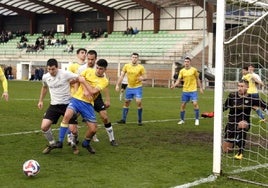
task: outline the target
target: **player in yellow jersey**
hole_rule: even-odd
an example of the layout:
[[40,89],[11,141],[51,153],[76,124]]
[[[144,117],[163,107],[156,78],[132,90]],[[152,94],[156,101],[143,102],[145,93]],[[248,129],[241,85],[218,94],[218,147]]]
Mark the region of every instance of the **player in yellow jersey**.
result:
[[[264,85],[262,81],[251,72],[249,72],[249,66],[246,66],[242,68],[242,79],[247,80],[249,84],[249,86],[247,92],[249,95],[250,93],[253,98],[260,98],[259,96],[257,84],[261,85],[263,87]],[[253,108],[258,115],[262,120],[265,120],[264,116],[260,107],[256,106],[253,107]]]
[[8,83],[3,71],[1,67],[0,68],[0,79],[2,83],[3,91],[2,98],[4,98],[7,102],[9,97],[8,92]]
[[128,85],[125,92],[125,100],[122,112],[122,119],[116,123],[122,124],[125,124],[126,122],[127,115],[129,110],[129,106],[132,100],[135,98],[137,106],[138,118],[138,125],[142,125],[142,82],[146,80],[147,79],[146,72],[144,66],[140,65],[138,62],[139,54],[137,53],[132,53],[131,60],[132,58],[132,62],[124,65],[119,78],[116,84],[116,91],[120,92],[120,85],[126,74],[127,74],[128,84]]
[[199,124],[199,110],[198,99],[197,86],[199,86],[201,94],[203,91],[201,83],[199,78],[199,74],[196,68],[192,67],[191,64],[191,59],[187,56],[184,60],[184,68],[179,71],[178,79],[175,83],[171,85],[171,89],[173,89],[180,84],[180,83],[183,79],[183,81],[182,98],[181,96],[182,101],[180,113],[180,116],[181,120],[177,123],[180,124],[184,124],[185,120],[185,110],[187,102],[192,101],[195,113],[195,125],[198,126]]
[[[104,102],[102,97],[102,93],[99,93],[99,94],[95,100],[94,98],[94,110],[99,113],[99,114],[104,125],[106,131],[109,138],[110,144],[113,146],[118,146],[118,145],[115,140],[113,128],[108,116],[107,108],[111,107],[110,106],[110,98],[109,89],[107,86],[103,91],[103,92],[105,96],[105,102]],[[79,68],[78,73],[79,73],[88,68],[96,69],[95,68],[95,64],[97,57],[97,52],[94,50],[89,50],[87,53],[87,64],[84,65]],[[92,140],[95,142],[97,142],[99,141],[95,133]]]
[[[68,124],[71,117],[75,114],[79,113],[82,117],[86,124],[88,128],[86,132],[84,141],[82,143],[82,147],[86,148],[90,153],[95,154],[95,150],[91,147],[90,142],[94,134],[96,134],[97,128],[97,123],[96,116],[94,110],[94,100],[99,94],[102,90],[108,86],[109,82],[107,78],[104,75],[108,65],[107,61],[105,59],[101,59],[97,61],[96,69],[88,68],[80,74],[79,79],[80,84],[72,99],[68,106],[61,124]],[[72,133],[75,134],[75,131],[74,127],[70,127]],[[71,143],[77,143],[74,139]]]
[[[77,59],[76,61],[71,63],[68,67],[68,70],[74,73],[78,74],[78,71],[79,67],[86,64],[86,58],[87,50],[84,48],[79,48],[76,52]],[[71,85],[71,94],[75,94],[74,93],[77,88],[75,89],[74,85]]]
[[[86,64],[86,56],[87,50],[84,48],[78,48],[76,52],[76,61],[71,63],[68,67],[68,71],[69,71],[73,73],[78,74],[78,71],[79,67],[85,64]],[[77,135],[72,135],[70,131],[69,129],[68,131],[68,125],[63,124],[60,126],[59,133],[59,143],[63,143],[66,133],[67,131],[67,141],[70,146],[71,144],[72,136],[75,136],[77,141],[78,139],[78,132]],[[73,95],[77,89],[77,85],[74,83],[75,84],[71,84],[71,95]],[[77,126],[77,124],[70,124],[70,126]]]

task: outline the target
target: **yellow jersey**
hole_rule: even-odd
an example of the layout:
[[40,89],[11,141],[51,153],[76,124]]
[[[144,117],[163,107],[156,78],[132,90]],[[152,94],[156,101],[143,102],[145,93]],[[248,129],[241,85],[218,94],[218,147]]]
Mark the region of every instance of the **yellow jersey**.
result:
[[[67,70],[72,72],[76,74],[78,74],[78,71],[79,67],[87,63],[80,64],[76,62],[74,62],[70,65],[69,65]],[[71,84],[71,89],[70,87],[71,93],[72,96],[75,92],[75,88],[73,84]]]
[[258,93],[257,87],[253,78],[252,79],[253,75],[250,73],[249,73],[245,75],[241,78],[248,81],[249,82],[249,86],[247,92],[249,94],[254,94]]
[[8,92],[8,85],[7,80],[1,67],[0,68],[0,79],[2,82],[2,84],[4,92]]
[[138,79],[139,77],[144,75],[146,72],[144,66],[139,64],[134,65],[131,63],[129,63],[124,65],[122,71],[126,73],[127,75],[128,83],[128,87],[130,88],[134,88],[141,87],[143,82]]
[[183,92],[192,92],[197,91],[197,82],[199,78],[199,74],[196,68],[192,67],[188,68],[190,69],[186,69],[184,68],[180,70],[178,78],[183,80],[184,84],[183,82]]
[[[96,74],[96,70],[91,68],[88,68],[83,71],[82,71],[80,75],[84,77],[85,77],[85,79],[88,83],[88,84],[94,88],[96,88],[100,90],[100,91],[107,87],[109,83],[108,79],[105,76],[101,77],[97,76]],[[83,101],[89,103],[94,104],[94,101],[99,94],[99,93],[96,94],[92,97],[94,98],[88,98],[84,95],[84,91],[81,83],[80,85],[78,88],[78,89],[73,96],[75,98]]]

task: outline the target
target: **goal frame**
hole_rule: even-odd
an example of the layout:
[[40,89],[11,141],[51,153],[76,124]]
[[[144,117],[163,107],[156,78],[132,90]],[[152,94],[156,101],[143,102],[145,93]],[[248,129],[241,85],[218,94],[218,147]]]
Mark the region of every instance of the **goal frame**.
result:
[[216,175],[220,175],[222,170],[221,167],[221,158],[222,132],[222,122],[223,124],[222,113],[223,115],[222,108],[223,104],[222,100],[217,100],[223,98],[223,84],[224,62],[224,41],[225,35],[224,31],[225,25],[225,1],[217,1],[217,13],[216,24],[217,22],[216,29],[216,52],[215,61],[218,63],[215,63],[215,85],[214,92],[215,90],[214,97],[214,120],[213,127],[214,125],[213,138],[213,174]]

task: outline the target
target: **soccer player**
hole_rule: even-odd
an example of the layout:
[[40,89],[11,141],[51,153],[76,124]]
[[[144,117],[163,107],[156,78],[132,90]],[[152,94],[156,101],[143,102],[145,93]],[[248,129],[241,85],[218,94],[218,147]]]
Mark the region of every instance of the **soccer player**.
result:
[[142,82],[146,80],[147,78],[146,72],[144,66],[138,63],[139,58],[139,54],[137,53],[132,53],[132,54],[131,58],[132,62],[124,65],[119,78],[116,84],[116,91],[119,91],[119,87],[125,75],[127,74],[128,84],[127,89],[126,87],[126,92],[124,105],[122,111],[122,119],[117,122],[117,123],[121,124],[125,124],[126,123],[127,115],[129,110],[129,106],[131,102],[131,100],[135,98],[137,106],[138,120],[138,125],[141,126],[142,124],[142,95],[143,93]]
[[239,148],[238,152],[235,156],[235,159],[241,160],[243,157],[243,153],[245,145],[246,136],[250,128],[250,119],[251,109],[255,106],[260,106],[264,109],[267,109],[267,104],[258,98],[251,97],[253,95],[248,93],[249,83],[247,80],[241,80],[238,84],[238,88],[237,92],[233,92],[229,94],[224,104],[223,109],[224,111],[229,109],[228,122],[226,125],[225,130],[224,141],[222,145],[223,152],[227,153],[233,150],[235,143]]
[[[264,85],[260,78],[253,74],[252,72],[252,68],[246,66],[242,68],[242,79],[244,79],[248,81],[249,82],[249,86],[247,91],[249,95],[250,93],[252,97],[256,98],[260,98],[259,96],[258,89],[256,84],[258,84],[262,86],[264,86]],[[253,107],[253,108],[260,118],[264,121],[264,115],[262,114],[262,110],[257,106]],[[250,69],[250,73],[249,71]]]
[[8,92],[8,83],[4,73],[1,67],[0,68],[0,79],[2,83],[3,91],[2,98],[4,98],[7,102],[9,97]]
[[[97,129],[97,124],[96,117],[93,106],[94,100],[99,94],[103,89],[107,87],[109,83],[108,79],[104,75],[108,65],[107,61],[105,59],[101,59],[97,61],[96,69],[88,68],[80,74],[79,79],[80,84],[77,91],[73,96],[70,103],[67,108],[62,123],[68,125],[70,120],[73,115],[79,113],[82,117],[86,124],[88,128],[86,132],[84,141],[82,143],[82,147],[86,148],[90,153],[95,154],[95,149],[91,147],[90,142],[92,138],[96,133]],[[70,127],[72,133],[76,134],[75,133],[74,127]],[[76,143],[76,140],[73,140],[72,143]]]
[[182,101],[180,113],[180,119],[181,119],[178,123],[179,125],[185,123],[185,114],[186,104],[190,101],[192,101],[194,109],[195,115],[195,125],[198,126],[199,124],[199,112],[198,99],[197,86],[199,86],[201,94],[202,92],[203,94],[203,90],[197,69],[191,66],[191,59],[187,56],[184,60],[184,68],[182,68],[179,72],[178,78],[176,82],[175,83],[171,85],[171,89],[173,89],[179,85],[182,80],[183,80],[183,86],[181,100]]
[[[112,146],[116,146],[118,145],[115,140],[114,135],[114,133],[112,125],[108,117],[108,114],[106,109],[110,107],[110,98],[109,91],[108,87],[107,87],[103,89],[103,91],[105,95],[105,103],[102,98],[102,94],[100,93],[94,101],[94,110],[99,113],[109,138],[110,143]],[[95,64],[97,57],[97,52],[94,50],[89,50],[87,53],[87,64],[84,65],[79,68],[78,71],[79,74],[88,68],[89,68],[95,69]],[[94,141],[96,141],[97,138],[95,133],[93,140]]]
[[[60,146],[54,140],[51,128],[51,124],[56,124],[61,115],[63,116],[71,98],[70,89],[70,82],[78,80],[78,75],[65,70],[58,69],[58,63],[56,59],[49,59],[47,62],[47,73],[43,75],[42,82],[43,85],[41,89],[38,105],[38,108],[41,109],[43,108],[43,101],[48,91],[49,91],[51,100],[50,105],[44,114],[43,119],[41,125],[41,129],[46,139],[48,140],[49,144],[43,151],[44,154],[48,154],[52,150],[56,148],[62,147],[62,145]],[[70,123],[77,124],[76,116],[70,118]]]
[[[78,48],[76,52],[76,58],[77,60],[68,66],[68,70],[74,73],[78,74],[78,71],[79,67],[86,64],[86,56],[87,50],[84,48]],[[62,126],[67,126],[63,124],[64,125],[61,125],[59,132],[59,141],[63,143],[65,136],[67,130],[67,141],[69,145],[71,145],[72,137],[75,136],[78,143],[78,131],[76,135],[72,135],[70,131],[70,130],[66,129],[69,127],[64,127]],[[71,95],[72,95],[76,92],[77,88],[77,87],[76,83],[72,83],[74,84],[71,84]],[[69,126],[76,126],[76,128],[78,124],[70,124]]]

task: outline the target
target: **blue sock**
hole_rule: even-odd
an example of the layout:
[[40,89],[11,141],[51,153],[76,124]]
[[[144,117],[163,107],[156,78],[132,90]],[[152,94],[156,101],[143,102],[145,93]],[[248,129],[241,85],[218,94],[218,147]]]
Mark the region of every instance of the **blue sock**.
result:
[[138,111],[138,122],[142,122],[142,108],[139,108]]
[[89,146],[90,142],[90,140],[84,139],[84,141],[82,143],[82,147],[86,147]]
[[261,110],[259,109],[257,109],[256,112],[261,119],[264,119],[264,117]]
[[181,121],[182,119],[184,122],[185,115],[185,111],[181,111],[180,114]]
[[59,141],[62,142],[63,142],[67,131],[68,131],[68,127],[63,127],[61,126],[59,130]]
[[129,109],[130,108],[123,108],[122,119],[122,120],[126,121],[127,116]]
[[195,119],[199,119],[199,109],[194,109],[195,113]]
[[62,142],[64,141],[65,136],[68,129],[68,125],[70,125],[62,122],[61,121],[59,132],[59,141]]

